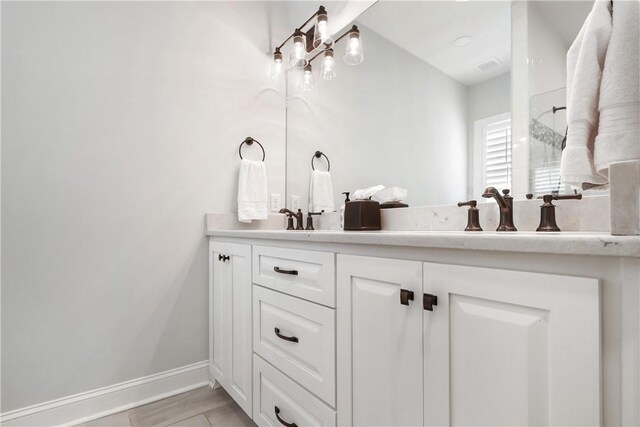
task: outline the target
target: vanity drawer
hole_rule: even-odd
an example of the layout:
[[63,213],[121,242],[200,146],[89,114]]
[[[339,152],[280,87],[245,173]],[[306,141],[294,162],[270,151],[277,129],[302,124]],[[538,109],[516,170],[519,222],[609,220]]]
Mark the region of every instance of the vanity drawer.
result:
[[331,405],[335,405],[335,310],[257,286],[253,286],[253,347],[255,352],[303,386]]
[[336,412],[310,393],[258,356],[254,354],[253,399],[254,404],[253,411],[253,419],[259,426],[282,427],[288,423],[294,423],[298,426],[336,426]]
[[254,246],[253,253],[253,279],[254,283],[327,306],[335,307],[335,257],[333,253],[258,246]]

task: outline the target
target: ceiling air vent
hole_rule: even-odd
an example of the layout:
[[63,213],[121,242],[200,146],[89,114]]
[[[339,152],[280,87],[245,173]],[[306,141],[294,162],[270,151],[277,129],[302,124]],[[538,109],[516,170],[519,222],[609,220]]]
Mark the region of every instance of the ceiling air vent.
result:
[[479,70],[484,71],[488,70],[497,66],[501,64],[501,62],[495,58],[493,58],[486,60],[475,64],[475,65]]

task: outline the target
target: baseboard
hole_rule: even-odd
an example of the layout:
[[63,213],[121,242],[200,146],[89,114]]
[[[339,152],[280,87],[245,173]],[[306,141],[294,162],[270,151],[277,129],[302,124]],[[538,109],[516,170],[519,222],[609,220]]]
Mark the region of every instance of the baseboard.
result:
[[90,391],[8,412],[0,415],[0,425],[5,426],[72,426],[109,415],[200,387],[209,385],[209,374],[208,361],[203,361],[182,367]]

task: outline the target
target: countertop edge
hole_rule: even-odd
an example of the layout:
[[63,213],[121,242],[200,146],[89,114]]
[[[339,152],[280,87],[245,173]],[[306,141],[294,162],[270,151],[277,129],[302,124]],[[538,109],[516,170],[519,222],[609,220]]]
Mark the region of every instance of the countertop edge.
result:
[[248,230],[207,230],[206,235],[210,237],[224,237],[305,242],[372,245],[449,249],[531,253],[549,253],[571,255],[584,255],[640,258],[640,236],[614,236],[607,233],[579,233],[575,232],[544,234],[491,233],[435,232],[388,231],[372,232],[312,231]]

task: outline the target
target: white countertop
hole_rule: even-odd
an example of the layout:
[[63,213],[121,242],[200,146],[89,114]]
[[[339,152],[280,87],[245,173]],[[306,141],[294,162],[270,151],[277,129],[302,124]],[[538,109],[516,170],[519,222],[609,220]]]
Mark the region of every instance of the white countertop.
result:
[[372,232],[342,231],[233,230],[207,230],[207,236],[313,242],[419,247],[472,250],[502,251],[532,253],[548,253],[605,256],[640,257],[640,236],[613,236],[608,233],[580,232],[541,233],[531,232],[483,232],[409,231],[376,231]]

